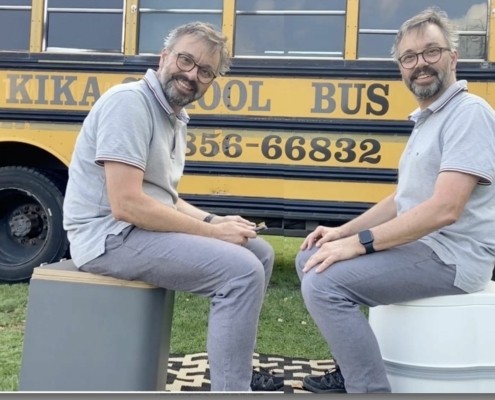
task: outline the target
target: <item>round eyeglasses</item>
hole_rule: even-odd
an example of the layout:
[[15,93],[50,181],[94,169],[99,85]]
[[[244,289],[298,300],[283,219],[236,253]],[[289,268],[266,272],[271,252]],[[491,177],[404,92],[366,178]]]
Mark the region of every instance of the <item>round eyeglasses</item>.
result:
[[398,60],[401,66],[406,69],[411,69],[417,66],[420,54],[424,61],[429,64],[433,64],[437,63],[440,59],[443,51],[451,51],[451,48],[437,47],[432,47],[418,53],[408,53],[398,58]]
[[195,62],[193,58],[185,54],[176,52],[172,50],[173,53],[176,54],[176,64],[179,69],[185,72],[190,72],[197,66],[197,77],[199,81],[204,84],[208,84],[212,82],[216,78],[216,74],[209,68],[201,66]]

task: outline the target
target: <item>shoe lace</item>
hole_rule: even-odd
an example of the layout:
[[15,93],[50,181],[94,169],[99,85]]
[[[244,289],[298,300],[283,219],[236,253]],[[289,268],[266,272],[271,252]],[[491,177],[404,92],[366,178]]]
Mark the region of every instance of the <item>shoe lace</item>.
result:
[[340,387],[345,387],[344,383],[344,379],[340,371],[340,368],[336,367],[335,369],[331,370],[326,370],[324,375],[322,379],[322,381],[326,386],[333,387],[335,386]]

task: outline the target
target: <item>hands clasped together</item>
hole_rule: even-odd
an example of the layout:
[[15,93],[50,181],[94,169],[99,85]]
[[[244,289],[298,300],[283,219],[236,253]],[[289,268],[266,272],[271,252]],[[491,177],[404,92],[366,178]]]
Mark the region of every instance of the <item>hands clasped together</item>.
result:
[[215,236],[219,239],[232,243],[240,245],[244,245],[250,238],[256,238],[257,234],[255,230],[256,224],[237,215],[228,215],[226,216],[216,216],[211,220],[211,224],[215,224],[218,228]]

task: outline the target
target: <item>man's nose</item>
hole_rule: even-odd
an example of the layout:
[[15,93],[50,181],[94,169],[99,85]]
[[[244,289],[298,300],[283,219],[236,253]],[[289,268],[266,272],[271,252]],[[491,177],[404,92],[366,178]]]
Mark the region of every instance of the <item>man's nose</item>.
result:
[[198,67],[196,64],[190,71],[186,72],[185,72],[188,77],[189,80],[197,80],[198,71]]
[[417,55],[418,58],[416,67],[420,67],[422,66],[429,65],[429,63],[425,60],[424,55],[424,53]]

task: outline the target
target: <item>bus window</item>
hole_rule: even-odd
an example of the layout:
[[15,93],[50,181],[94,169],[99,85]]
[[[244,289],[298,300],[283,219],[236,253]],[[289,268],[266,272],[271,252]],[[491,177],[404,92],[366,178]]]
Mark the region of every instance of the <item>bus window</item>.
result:
[[[30,30],[31,18],[31,0],[0,0],[0,50],[5,51],[28,51],[29,49]],[[16,27],[15,33],[12,30],[12,26]]]
[[488,13],[488,5],[486,1],[479,1],[477,2],[473,1],[474,4],[470,5],[466,12],[459,15],[452,15],[460,33],[460,39],[458,47],[461,59],[486,60],[487,56],[486,49]]
[[[408,0],[360,0],[358,58],[391,58],[390,51],[398,29],[402,22],[431,5],[431,0],[416,0],[412,2]],[[459,30],[460,37],[459,48],[460,58],[466,60],[485,59],[486,36],[488,0],[467,0],[463,1],[437,0],[434,5],[446,11],[451,19],[455,22]]]
[[318,0],[236,0],[235,56],[280,57],[342,58],[344,46],[346,1],[342,0],[330,2],[322,2]]
[[207,2],[203,0],[170,0],[165,2],[162,0],[141,0],[139,3],[139,15],[138,54],[156,54],[160,53],[163,47],[163,41],[165,37],[171,30],[177,26],[188,22],[197,21],[208,22],[221,29],[222,24],[222,0],[210,0]]
[[48,51],[85,51],[119,53],[123,53],[123,0],[47,0],[47,15],[46,19],[47,27],[44,40],[44,48]]

